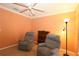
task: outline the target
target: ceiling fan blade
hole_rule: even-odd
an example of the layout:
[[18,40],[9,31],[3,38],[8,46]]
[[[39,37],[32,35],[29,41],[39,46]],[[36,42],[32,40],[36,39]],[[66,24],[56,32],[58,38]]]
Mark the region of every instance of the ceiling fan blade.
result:
[[19,6],[21,6],[27,8],[29,7],[19,3],[12,3]]
[[20,12],[21,13],[22,13],[28,10],[29,9],[26,9]]
[[29,9],[30,12],[32,16],[34,16],[36,15],[32,13],[31,9]]
[[33,7],[37,5],[37,3],[35,3],[31,6]]
[[33,8],[31,9],[41,12],[45,12],[43,10],[35,9],[37,8]]

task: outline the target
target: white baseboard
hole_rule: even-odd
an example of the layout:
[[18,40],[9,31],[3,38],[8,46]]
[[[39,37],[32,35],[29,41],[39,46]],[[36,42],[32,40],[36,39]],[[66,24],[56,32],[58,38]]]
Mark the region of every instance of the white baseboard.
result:
[[[75,55],[75,53],[71,51],[68,50],[68,53],[71,54]],[[59,49],[62,51],[67,51],[64,49]]]
[[1,48],[0,49],[1,50],[2,50],[13,47],[17,45],[18,44],[14,44],[9,46]]

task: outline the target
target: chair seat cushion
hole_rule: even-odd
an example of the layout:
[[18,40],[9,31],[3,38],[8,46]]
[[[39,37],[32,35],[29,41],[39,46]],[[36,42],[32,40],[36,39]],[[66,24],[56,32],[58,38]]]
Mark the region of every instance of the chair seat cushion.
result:
[[36,55],[43,56],[49,56],[51,51],[49,48],[45,47],[39,47],[37,52],[38,54]]

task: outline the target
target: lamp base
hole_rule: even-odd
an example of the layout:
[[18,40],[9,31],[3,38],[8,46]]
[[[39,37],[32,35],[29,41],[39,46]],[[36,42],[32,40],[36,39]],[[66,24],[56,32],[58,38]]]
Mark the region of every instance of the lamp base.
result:
[[68,54],[64,54],[63,56],[70,56]]

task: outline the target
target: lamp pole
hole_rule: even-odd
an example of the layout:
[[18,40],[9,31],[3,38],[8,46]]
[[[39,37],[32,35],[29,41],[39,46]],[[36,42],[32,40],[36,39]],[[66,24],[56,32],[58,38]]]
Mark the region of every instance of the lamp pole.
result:
[[65,22],[66,26],[66,54],[65,52],[64,56],[69,56],[67,51],[68,45],[67,47],[68,43],[68,32],[67,34],[68,30],[67,32],[67,26],[68,22],[67,21]]
[[66,56],[67,54],[67,43],[68,45],[67,40],[67,21],[66,24]]

